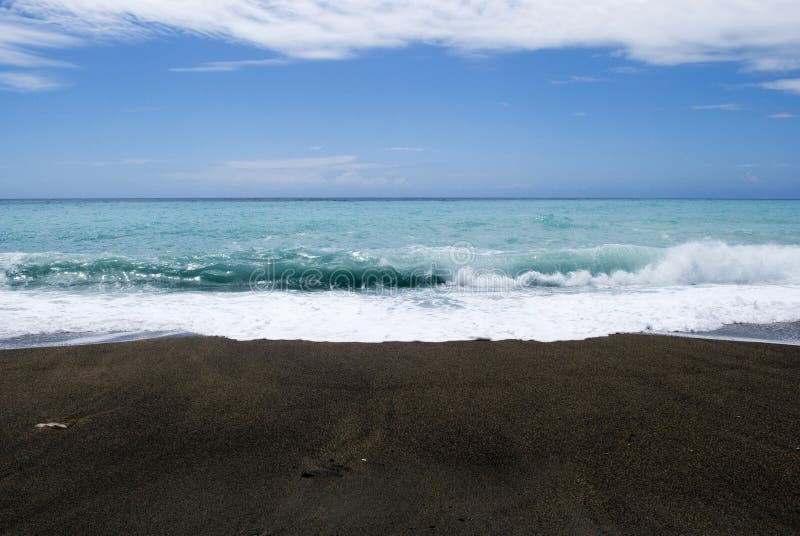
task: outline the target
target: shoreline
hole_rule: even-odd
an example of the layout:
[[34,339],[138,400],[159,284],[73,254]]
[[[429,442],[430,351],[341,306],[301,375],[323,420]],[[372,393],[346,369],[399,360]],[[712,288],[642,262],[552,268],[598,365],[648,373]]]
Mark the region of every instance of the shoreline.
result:
[[[800,346],[800,320],[792,322],[779,322],[759,324],[751,323],[739,323],[727,324],[715,330],[686,332],[682,331],[663,332],[659,331],[648,331],[609,333],[606,337],[622,335],[664,336],[735,342]],[[214,337],[195,333],[170,331],[158,332],[145,331],[141,332],[80,333],[66,332],[24,335],[0,340],[0,352],[7,350],[77,346],[126,342],[192,337]],[[541,341],[533,339],[490,339],[483,337],[476,337],[468,339],[455,339],[447,341],[406,341],[392,340],[371,342],[357,341],[324,341],[301,339],[249,339],[241,340],[229,337],[221,337],[236,342],[263,341],[285,341],[311,343],[350,344],[372,344],[417,342],[430,343],[449,343],[479,341],[501,342],[510,341],[540,343],[545,344],[592,340],[603,337],[590,337],[583,339],[568,339],[552,341]]]
[[[427,343],[316,343],[297,341],[234,341],[218,337],[165,338],[106,344],[0,351],[0,533],[250,533],[479,533],[796,533],[800,528],[800,443],[797,436],[800,347],[771,344],[745,343],[653,335],[615,335],[587,340],[549,343],[515,341]],[[66,429],[34,427],[49,422],[66,424]]]
[[[662,333],[652,333],[652,335],[665,336],[713,341],[721,341],[743,343],[749,343],[788,346],[800,346],[800,340],[781,340],[751,337],[740,337],[724,335],[716,335],[712,332],[702,332],[696,333],[686,332]],[[648,333],[639,333],[642,335],[648,335]]]

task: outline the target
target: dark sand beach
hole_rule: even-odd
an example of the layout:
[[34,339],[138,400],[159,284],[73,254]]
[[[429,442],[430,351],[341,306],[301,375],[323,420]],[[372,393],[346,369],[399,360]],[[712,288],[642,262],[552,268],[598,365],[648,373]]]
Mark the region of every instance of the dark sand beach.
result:
[[[85,346],[0,351],[0,534],[24,534],[797,534],[800,530],[800,347],[655,336],[622,335],[584,341],[554,343],[496,342],[350,344],[269,341],[237,342],[221,338],[192,337]],[[36,429],[35,424],[53,421],[69,424],[67,429]]]

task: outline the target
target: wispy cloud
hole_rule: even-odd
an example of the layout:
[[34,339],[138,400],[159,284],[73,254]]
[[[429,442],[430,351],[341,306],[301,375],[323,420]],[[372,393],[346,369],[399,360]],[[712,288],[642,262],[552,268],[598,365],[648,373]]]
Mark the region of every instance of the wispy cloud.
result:
[[[738,61],[753,69],[770,70],[800,67],[800,3],[781,0],[749,2],[678,0],[642,0],[635,2],[604,0],[565,3],[548,0],[529,0],[514,2],[443,0],[416,3],[403,0],[329,2],[325,0],[285,0],[270,2],[248,0],[159,2],[136,0],[99,1],[95,0],[5,0],[3,11],[7,16],[24,16],[52,23],[55,31],[65,34],[110,39],[144,38],[171,32],[184,32],[247,44],[294,58],[313,59],[340,59],[371,48],[396,48],[418,43],[438,45],[469,54],[571,47],[613,47],[630,59],[661,65],[716,61]],[[38,44],[18,40],[10,41],[16,53],[29,54]]]
[[798,117],[796,114],[785,112],[779,112],[781,113],[776,113],[768,115],[769,118],[774,119],[790,119]]
[[158,111],[164,109],[161,107],[141,106],[139,107],[133,107],[124,109],[123,112],[128,113],[144,113]]
[[640,67],[628,66],[617,66],[610,69],[608,71],[617,74],[622,74],[629,75],[636,74],[642,72],[642,70]]
[[73,165],[95,167],[124,166],[138,166],[150,164],[156,162],[152,159],[148,158],[124,158],[119,160],[92,160],[88,161],[80,160],[72,160],[60,162],[63,165]]
[[750,53],[746,69],[750,71],[768,71],[785,72],[800,69],[800,54],[795,50],[788,48],[784,50],[780,50],[768,55],[761,56],[757,53]]
[[52,90],[62,87],[64,84],[45,75],[35,73],[11,71],[12,72],[0,72],[0,90],[19,92],[40,92]]
[[292,62],[284,58],[269,58],[271,59],[251,60],[227,61],[220,61],[208,62],[198,66],[186,67],[179,67],[171,68],[170,71],[177,72],[229,72],[236,71],[248,67],[256,67],[285,65]]
[[791,78],[787,79],[782,79],[761,83],[760,86],[766,89],[782,91],[800,95],[800,78]]
[[11,10],[0,5],[0,65],[6,65],[18,68],[67,67],[75,67],[71,63],[48,58],[40,54],[41,49],[56,49],[79,45],[81,41],[75,37],[59,31],[51,25],[41,21],[16,15]]
[[405,146],[394,146],[392,147],[388,147],[387,150],[397,152],[421,152],[425,149],[419,147]]
[[724,103],[720,104],[713,104],[695,105],[690,108],[696,110],[707,110],[730,111],[738,111],[742,109],[742,107],[740,104],[728,103]]
[[570,114],[574,117],[587,117],[589,114],[587,112],[579,111],[575,111],[577,112],[573,112]]
[[565,79],[554,80],[550,80],[550,83],[556,85],[580,83],[596,83],[605,81],[607,80],[601,77],[589,76],[577,75],[573,75]]
[[405,183],[405,179],[385,176],[377,172],[380,166],[371,163],[361,162],[354,155],[337,155],[326,157],[245,160],[232,160],[198,173],[194,172],[187,174],[194,178],[264,184],[276,186],[319,186],[324,187],[351,186],[378,187],[383,186],[399,186]]
[[406,180],[402,178],[374,177],[364,177],[352,172],[348,172],[340,175],[331,181],[332,184],[340,186],[356,186],[373,187],[402,186],[406,184]]
[[[0,2],[0,66],[11,66],[14,70],[0,72],[0,90],[24,93],[50,91],[67,85],[54,77],[40,71],[47,68],[72,68],[77,67],[68,62],[46,57],[41,54],[42,49],[55,49],[79,45],[81,40],[56,30],[52,25],[37,20],[33,20],[18,16]],[[22,69],[36,69],[35,71]]]
[[251,170],[274,170],[305,169],[324,168],[351,165],[358,159],[354,156],[348,155],[337,156],[308,158],[279,159],[257,160],[237,160],[227,162],[227,166],[234,169]]
[[755,173],[752,169],[746,169],[744,172],[742,177],[744,181],[752,183],[757,183],[761,181],[761,177]]

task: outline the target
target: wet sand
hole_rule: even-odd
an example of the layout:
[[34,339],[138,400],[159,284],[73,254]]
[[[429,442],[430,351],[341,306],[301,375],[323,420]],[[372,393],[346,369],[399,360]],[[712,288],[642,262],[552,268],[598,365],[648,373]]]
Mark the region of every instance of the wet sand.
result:
[[[221,338],[190,337],[83,346],[0,351],[0,534],[507,534],[556,533],[587,534],[797,534],[800,530],[800,347],[642,335],[619,336],[563,343],[499,342],[346,344],[272,341],[236,342]],[[37,422],[67,423],[67,429],[35,428]]]

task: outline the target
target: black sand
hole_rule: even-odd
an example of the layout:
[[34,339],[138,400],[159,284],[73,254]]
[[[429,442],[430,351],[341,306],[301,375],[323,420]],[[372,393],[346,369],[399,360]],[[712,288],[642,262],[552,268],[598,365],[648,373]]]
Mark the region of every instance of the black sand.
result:
[[[218,338],[167,339],[91,346],[0,351],[0,532],[6,534],[530,534],[797,534],[800,530],[800,347],[651,336],[615,336],[587,341],[546,344],[523,342],[336,344],[261,341],[240,343]],[[67,422],[68,429],[36,429],[37,422]]]

